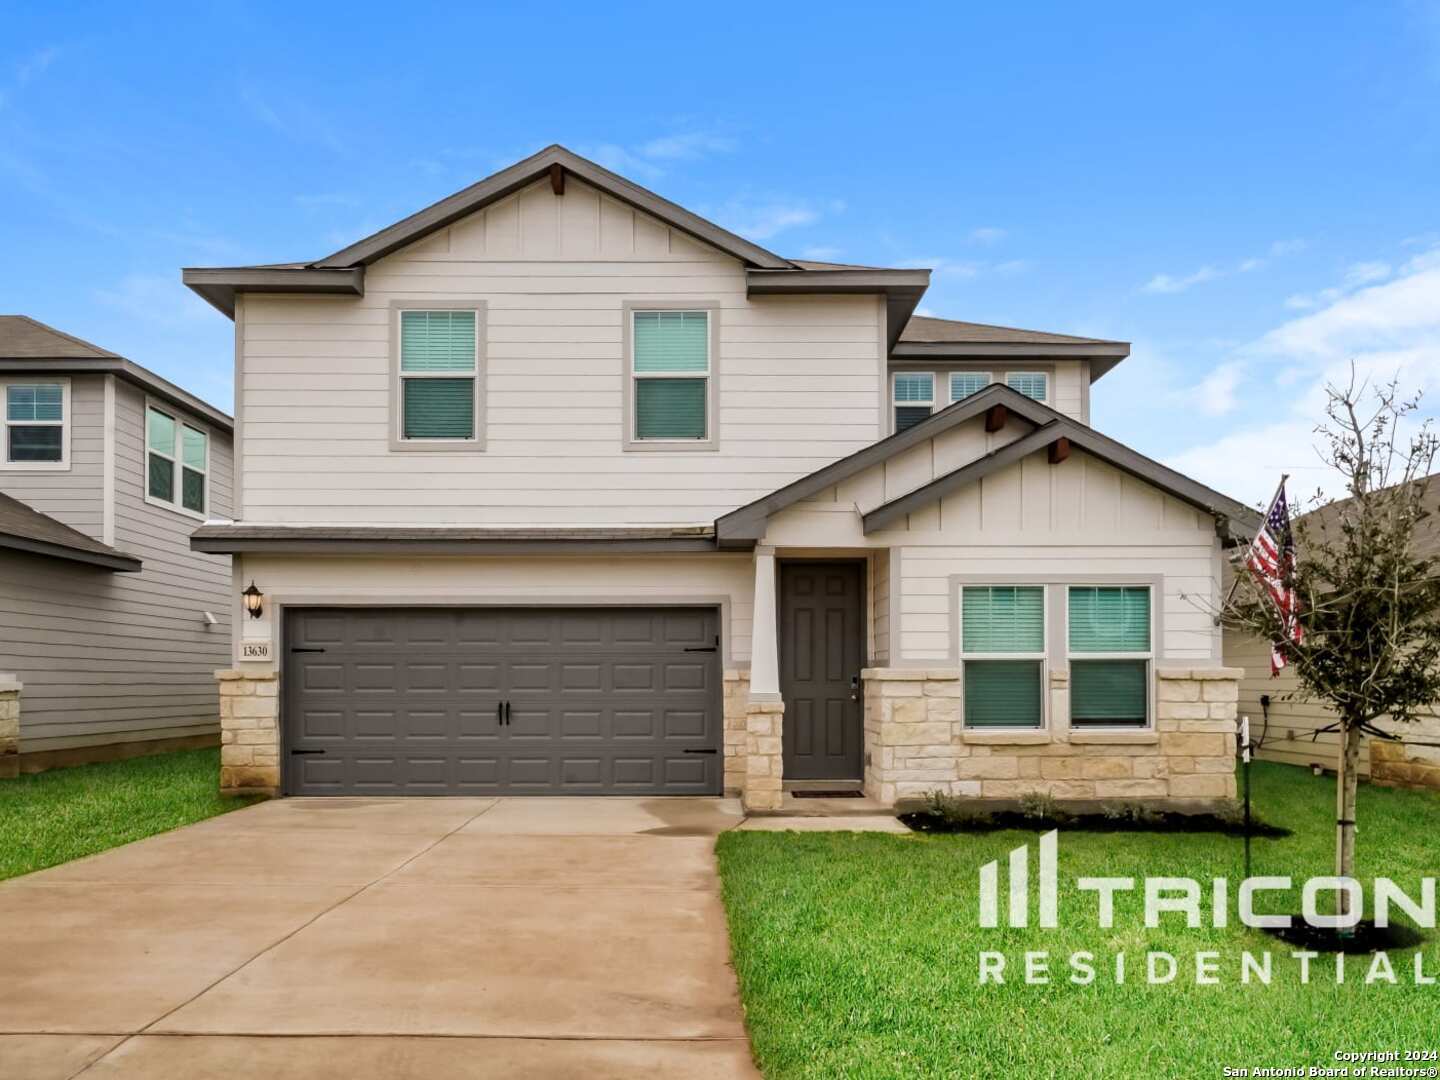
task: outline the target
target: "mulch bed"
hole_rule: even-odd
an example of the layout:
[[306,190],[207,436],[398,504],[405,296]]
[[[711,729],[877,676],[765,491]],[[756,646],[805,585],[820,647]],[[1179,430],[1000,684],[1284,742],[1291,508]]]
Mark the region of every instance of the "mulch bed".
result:
[[[931,834],[956,833],[984,833],[1005,830],[1026,830],[1045,832],[1052,830],[1106,833],[1144,833],[1161,832],[1216,833],[1240,837],[1246,834],[1245,823],[1211,814],[1186,814],[1174,812],[1156,812],[1142,819],[1109,817],[1101,813],[1088,813],[1051,817],[1036,817],[1017,811],[1001,811],[981,813],[958,820],[946,818],[928,811],[916,811],[900,815],[899,819],[913,831]],[[1248,835],[1264,838],[1280,838],[1290,836],[1292,830],[1258,821],[1251,821]]]
[[1338,929],[1315,927],[1306,922],[1302,915],[1294,915],[1291,926],[1283,928],[1267,928],[1265,932],[1290,945],[1300,949],[1324,953],[1367,954],[1382,951],[1411,949],[1423,943],[1426,938],[1413,928],[1401,925],[1393,925],[1381,928],[1369,921],[1361,921],[1345,936]]

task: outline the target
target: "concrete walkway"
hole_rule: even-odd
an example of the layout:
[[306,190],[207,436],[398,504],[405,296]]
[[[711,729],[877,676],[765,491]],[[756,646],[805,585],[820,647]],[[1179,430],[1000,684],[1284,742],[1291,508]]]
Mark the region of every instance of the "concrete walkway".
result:
[[607,799],[346,799],[273,801],[0,885],[4,977],[0,1003],[0,1075],[10,1080],[219,1078],[442,1080],[453,1077],[658,1076],[722,1078],[753,1077],[714,866],[713,836],[742,821],[734,800]]

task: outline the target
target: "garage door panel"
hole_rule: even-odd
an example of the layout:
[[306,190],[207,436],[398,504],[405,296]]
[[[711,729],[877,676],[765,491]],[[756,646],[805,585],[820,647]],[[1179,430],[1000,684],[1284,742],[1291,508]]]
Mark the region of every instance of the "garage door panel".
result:
[[287,615],[287,645],[307,650],[288,655],[284,725],[289,749],[308,753],[287,755],[287,789],[298,794],[717,794],[721,779],[717,613],[712,609],[438,609],[291,610]]

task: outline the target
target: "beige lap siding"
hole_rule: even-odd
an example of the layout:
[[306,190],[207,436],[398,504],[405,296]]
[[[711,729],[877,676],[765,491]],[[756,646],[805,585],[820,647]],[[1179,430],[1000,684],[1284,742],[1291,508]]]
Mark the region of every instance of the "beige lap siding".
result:
[[[938,792],[953,796],[1012,800],[1037,791],[1065,801],[1154,801],[1178,807],[1199,807],[1236,796],[1234,736],[1238,670],[1217,668],[1164,668],[1157,671],[1157,715],[1152,732],[1074,730],[1061,723],[1046,731],[967,730],[963,723],[963,683],[958,669],[869,669],[865,674],[866,794],[888,805]],[[1054,674],[1050,686],[1052,716],[1063,717],[1068,711],[1068,679]]]

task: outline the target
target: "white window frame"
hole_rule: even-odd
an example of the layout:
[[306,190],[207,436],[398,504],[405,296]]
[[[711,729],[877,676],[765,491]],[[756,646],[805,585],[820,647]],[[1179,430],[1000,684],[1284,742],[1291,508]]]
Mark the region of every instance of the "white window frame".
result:
[[[896,409],[902,407],[929,407],[931,417],[936,413],[936,389],[937,375],[936,371],[906,370],[891,371],[889,422],[891,435],[898,431],[896,416]],[[931,395],[928,402],[916,401],[897,401],[896,396],[896,386],[899,376],[929,375],[931,382]]]
[[[1146,660],[1146,722],[1143,726],[1125,725],[1104,725],[1085,723],[1075,725],[1072,716],[1071,725],[1073,730],[1085,732],[1137,732],[1154,730],[1156,717],[1155,680],[1156,639],[1158,631],[1156,612],[1156,591],[1153,583],[1140,581],[1128,582],[1104,581],[1072,581],[1064,584],[1064,640],[1067,669],[1072,673],[1071,680],[1073,687],[1073,666],[1076,661],[1131,660]],[[1143,589],[1147,591],[1149,619],[1149,648],[1143,652],[1073,652],[1069,638],[1070,612],[1070,592],[1072,588],[1110,588]]]
[[[71,433],[72,429],[71,394],[71,380],[64,376],[29,376],[0,378],[0,417],[4,426],[0,433],[0,470],[19,472],[42,471],[69,471],[71,467]],[[10,421],[8,417],[8,391],[11,386],[37,386],[58,384],[62,391],[62,417],[60,421]],[[13,426],[59,426],[62,430],[60,461],[10,461],[9,456],[9,429]]]
[[[1038,661],[1040,665],[1040,725],[1033,727],[1020,725],[1012,726],[986,725],[971,727],[966,723],[963,696],[960,717],[962,729],[975,732],[1046,732],[1050,730],[1049,674],[1050,662],[1049,651],[1051,628],[1051,589],[1045,585],[1032,582],[982,581],[959,585],[958,609],[960,616],[957,632],[960,636],[958,654],[961,670],[961,689],[964,696],[966,684],[966,661],[1011,660]],[[1032,653],[1015,653],[971,652],[966,650],[964,638],[964,592],[968,588],[1038,588],[1042,598],[1042,628],[1041,651]]]
[[1005,371],[1005,385],[1010,388],[1010,379],[1015,376],[1037,376],[1043,379],[1045,384],[1045,396],[1036,400],[1049,405],[1053,391],[1053,373],[1045,370],[1026,369],[1022,370],[1017,369]]
[[[706,452],[718,450],[720,444],[718,403],[720,371],[720,303],[714,299],[688,301],[626,301],[622,304],[623,326],[623,426],[621,447],[623,452]],[[654,372],[636,373],[635,368],[635,320],[638,315],[667,312],[705,313],[707,320],[707,366],[703,375],[695,372]],[[705,401],[706,435],[702,439],[638,437],[636,428],[638,417],[636,384],[641,379],[660,379],[665,378],[688,379],[705,379]]]
[[[208,425],[189,418],[180,410],[147,395],[142,416],[141,443],[141,472],[142,494],[146,503],[201,521],[207,520],[212,503],[212,489],[210,485],[213,433]],[[206,512],[197,512],[183,505],[183,430],[186,426],[205,436],[206,458],[203,473]],[[172,503],[154,496],[149,492],[149,458],[152,452],[170,460],[172,475],[172,489],[176,498]],[[175,443],[170,454],[149,448],[148,417],[152,409],[171,419],[175,424]]]
[[994,382],[993,373],[989,371],[976,371],[969,369],[950,369],[946,374],[948,400],[951,405],[966,398],[954,396],[953,380],[956,375],[979,375],[984,378],[986,387]]
[[[485,419],[484,366],[486,325],[486,307],[484,303],[450,303],[421,300],[396,300],[391,302],[391,404],[390,447],[392,451],[444,452],[483,451],[485,447]],[[402,336],[403,314],[407,312],[457,312],[473,312],[475,320],[474,360],[471,371],[404,372],[402,364]],[[473,429],[470,438],[412,438],[404,436],[404,381],[424,378],[470,378],[473,386]]]

